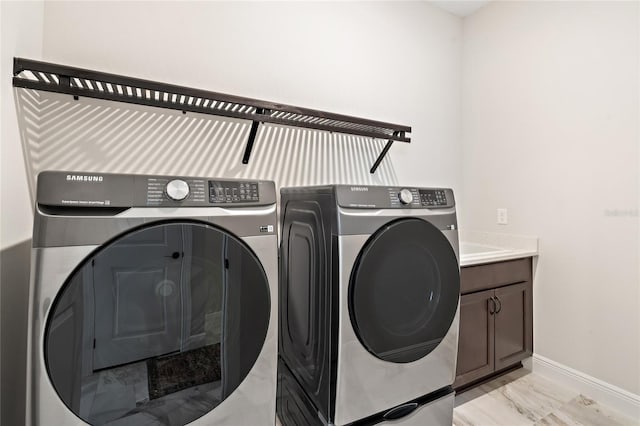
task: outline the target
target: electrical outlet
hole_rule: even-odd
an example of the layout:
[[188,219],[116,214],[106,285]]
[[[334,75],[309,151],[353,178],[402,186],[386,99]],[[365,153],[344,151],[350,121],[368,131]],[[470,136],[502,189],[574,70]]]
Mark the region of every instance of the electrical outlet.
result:
[[507,209],[505,208],[498,208],[497,211],[497,224],[504,225],[508,224],[508,220]]

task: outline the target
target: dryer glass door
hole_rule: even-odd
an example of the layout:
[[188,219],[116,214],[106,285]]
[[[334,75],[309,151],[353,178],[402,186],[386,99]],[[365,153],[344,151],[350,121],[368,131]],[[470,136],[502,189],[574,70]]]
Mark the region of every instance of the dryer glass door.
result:
[[125,234],[95,251],[74,271],[55,300],[48,316],[44,348],[48,374],[58,395],[71,411],[88,423],[94,425],[185,425],[213,410],[238,387],[254,364],[266,338],[270,312],[270,295],[266,275],[256,256],[242,241],[224,230],[200,222],[171,222],[148,225]]
[[393,362],[404,363],[420,359],[435,349],[447,333],[457,310],[460,287],[459,267],[454,250],[442,232],[429,222],[414,217],[388,223],[376,232],[365,244],[357,258],[351,274],[349,292],[349,309],[352,325],[360,341],[372,354],[381,359]]

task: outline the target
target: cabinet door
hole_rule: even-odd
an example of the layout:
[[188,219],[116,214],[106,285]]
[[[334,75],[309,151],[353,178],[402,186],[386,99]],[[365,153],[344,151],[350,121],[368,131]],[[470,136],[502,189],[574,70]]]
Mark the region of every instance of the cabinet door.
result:
[[530,282],[525,282],[496,289],[495,293],[498,303],[497,311],[495,315],[495,369],[499,370],[514,364],[530,355],[532,351],[532,314]]
[[453,387],[458,387],[492,373],[494,369],[494,318],[493,311],[495,307],[490,299],[494,293],[494,289],[461,296],[460,305],[460,328],[458,354],[456,378]]

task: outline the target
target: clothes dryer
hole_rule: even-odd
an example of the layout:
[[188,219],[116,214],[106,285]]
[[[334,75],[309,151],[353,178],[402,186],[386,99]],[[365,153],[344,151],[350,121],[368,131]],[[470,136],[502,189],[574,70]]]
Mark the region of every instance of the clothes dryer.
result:
[[460,284],[456,211],[452,189],[442,188],[413,188],[341,185],[309,188],[281,189],[282,236],[280,250],[280,308],[279,353],[280,357],[278,415],[285,426],[313,418],[324,425],[371,424],[394,420],[402,424],[451,424],[454,394],[451,386],[454,381],[458,333]]
[[277,346],[277,280],[276,196],[274,182],[187,177],[61,172],[42,172],[38,177],[34,224],[30,299],[26,418],[28,426],[123,425],[273,425],[275,417]]

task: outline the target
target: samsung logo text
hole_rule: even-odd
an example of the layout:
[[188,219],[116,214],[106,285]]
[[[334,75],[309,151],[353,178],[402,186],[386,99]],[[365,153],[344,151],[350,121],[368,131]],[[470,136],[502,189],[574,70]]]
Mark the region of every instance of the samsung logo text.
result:
[[66,181],[88,182],[102,182],[103,180],[103,176],[91,175],[66,175]]

